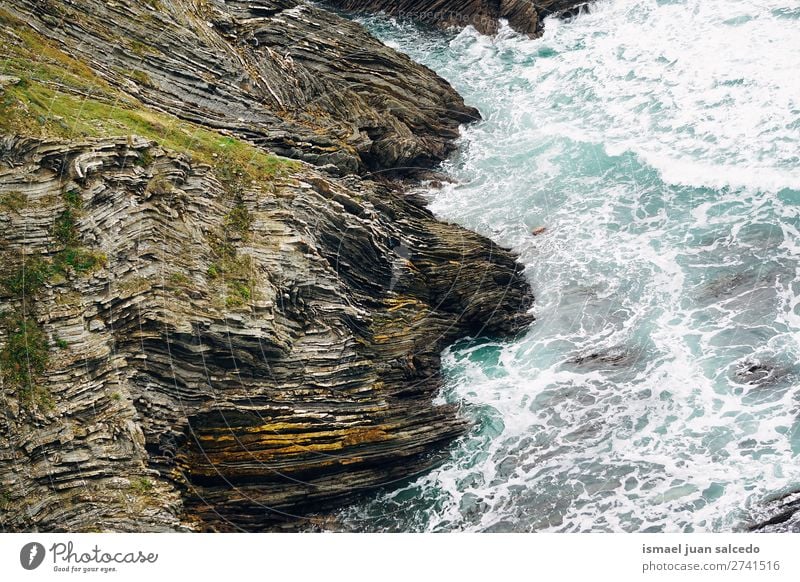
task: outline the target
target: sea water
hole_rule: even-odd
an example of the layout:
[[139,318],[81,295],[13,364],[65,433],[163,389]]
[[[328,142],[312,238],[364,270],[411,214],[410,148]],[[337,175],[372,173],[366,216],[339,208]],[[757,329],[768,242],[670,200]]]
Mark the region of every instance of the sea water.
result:
[[493,38],[468,29],[458,34],[420,29],[411,23],[375,16],[361,21],[380,39],[443,75],[484,116],[481,122],[464,128],[459,153],[443,168],[456,182],[429,192],[431,209],[440,219],[457,222],[519,252],[536,295],[535,322],[517,341],[463,341],[446,350],[444,400],[457,403],[475,427],[451,447],[449,460],[430,473],[376,495],[340,515],[344,527],[362,531],[728,531],[758,516],[767,496],[800,487],[800,246],[800,9],[794,0],[601,0],[572,21],[547,20],[544,37],[532,40],[505,28]]

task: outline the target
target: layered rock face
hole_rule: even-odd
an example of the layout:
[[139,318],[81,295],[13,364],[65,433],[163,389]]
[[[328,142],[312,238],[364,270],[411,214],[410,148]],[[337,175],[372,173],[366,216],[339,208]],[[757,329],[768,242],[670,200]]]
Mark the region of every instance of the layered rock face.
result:
[[277,153],[321,165],[332,164],[344,172],[427,166],[442,160],[450,152],[460,124],[479,117],[443,79],[377,41],[356,24],[332,14],[293,0],[248,2],[232,0],[153,0],[149,2],[104,2],[97,0],[56,1],[17,0],[3,4],[58,42],[112,85],[133,94],[145,103],[189,121],[240,135]]
[[531,291],[511,253],[460,227],[437,222],[417,197],[384,177],[431,165],[448,153],[459,124],[476,115],[442,79],[376,42],[359,27],[323,11],[289,2],[180,1],[47,3],[22,1],[0,2],[0,41],[8,62],[0,89],[0,238],[0,528],[4,530],[80,531],[263,530],[346,503],[362,493],[415,475],[439,461],[444,446],[466,429],[452,406],[433,406],[432,397],[441,385],[439,352],[463,335],[510,335],[530,324]]
[[507,20],[510,26],[519,32],[532,36],[539,36],[543,29],[543,19],[549,16],[560,16],[569,17],[588,6],[587,0],[542,0],[535,2],[528,0],[327,0],[329,4],[345,10],[360,12],[381,12],[394,16],[411,18],[437,26],[461,28],[471,25],[481,32],[487,34],[494,34],[499,30],[500,19]]

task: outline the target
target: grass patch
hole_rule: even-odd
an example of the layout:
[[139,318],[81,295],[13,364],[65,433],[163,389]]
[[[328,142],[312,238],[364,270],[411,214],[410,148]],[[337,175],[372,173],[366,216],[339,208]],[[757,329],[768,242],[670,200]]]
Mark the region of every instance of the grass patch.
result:
[[135,39],[130,41],[129,46],[131,52],[141,57],[145,57],[152,52],[150,48],[145,44]]
[[163,176],[156,176],[147,184],[147,191],[158,195],[165,196],[173,192],[175,188],[171,181],[167,178]]
[[225,306],[231,308],[242,307],[250,303],[256,297],[255,286],[255,271],[252,257],[248,255],[239,255],[231,242],[212,238],[211,244],[214,260],[208,269],[207,273],[209,280],[224,282],[225,286]]
[[0,281],[0,288],[18,299],[33,298],[49,279],[56,275],[67,276],[73,272],[80,275],[93,272],[107,263],[107,256],[103,253],[89,249],[81,245],[77,221],[82,203],[80,192],[68,191],[62,195],[67,208],[58,215],[51,229],[51,234],[56,245],[60,248],[50,260],[39,257],[21,257],[18,268]]
[[153,164],[155,159],[152,153],[149,148],[147,148],[139,153],[135,162],[134,162],[136,166],[143,167],[148,167]]
[[111,90],[110,85],[95,73],[90,67],[60,50],[57,44],[39,34],[22,21],[4,10],[0,9],[0,25],[13,29],[13,35],[7,34],[0,36],[0,51],[4,56],[0,69],[4,74],[16,76],[28,80],[43,81],[82,91],[97,89]]
[[[23,82],[0,93],[0,132],[47,137],[106,137],[138,135],[160,143],[164,148],[190,155],[199,162],[212,166],[221,182],[234,191],[254,181],[269,180],[279,173],[299,168],[299,163],[267,153],[243,141],[151,109],[134,98],[115,89],[83,63],[61,51],[59,47],[4,10],[0,9],[0,25],[10,27],[15,35],[0,35],[0,54],[4,55],[0,65],[0,73],[19,77]],[[127,71],[125,75],[143,85],[152,85],[152,81],[144,71]],[[144,54],[149,49],[138,40],[134,52]]]
[[0,365],[4,382],[15,390],[21,404],[31,408],[51,408],[53,404],[52,398],[46,390],[36,383],[47,368],[49,360],[49,347],[45,333],[34,319],[16,315],[6,319],[2,324],[7,330],[6,344],[0,354]]
[[62,196],[67,207],[55,220],[51,233],[57,245],[63,248],[55,254],[52,260],[51,270],[53,274],[59,274],[66,277],[72,272],[81,275],[93,272],[106,264],[107,258],[105,254],[85,248],[81,244],[77,222],[82,204],[82,199],[79,192],[67,191]]
[[[160,143],[164,148],[190,155],[199,162],[212,166],[221,183],[235,195],[251,183],[273,179],[276,175],[299,167],[298,163],[269,154],[245,142],[200,127],[165,114],[119,102],[106,102],[98,99],[73,96],[36,82],[8,88],[0,101],[0,130],[11,133],[63,138],[138,135]],[[141,165],[148,165],[148,160],[142,160]]]
[[252,298],[252,287],[247,282],[239,281],[234,281],[228,283],[228,294],[226,297],[226,307],[240,307],[249,303]]
[[51,230],[51,234],[58,244],[65,246],[71,246],[76,245],[79,239],[79,235],[76,222],[77,214],[73,209],[68,207],[57,217]]
[[226,228],[236,232],[244,238],[247,238],[253,225],[253,218],[246,206],[242,203],[238,203],[225,217],[225,224]]
[[167,289],[172,290],[177,296],[181,296],[185,294],[187,290],[189,290],[193,287],[191,279],[183,273],[172,273],[167,280]]
[[83,207],[83,203],[82,197],[79,191],[75,190],[68,190],[63,193],[63,198],[68,208],[79,210]]
[[45,261],[39,258],[29,258],[25,261],[24,257],[19,267],[10,275],[2,280],[0,284],[6,292],[18,298],[33,298],[36,294],[43,286],[51,274],[50,265]]
[[53,273],[59,274],[66,277],[72,272],[81,275],[89,274],[105,266],[107,262],[107,256],[103,253],[84,248],[69,247],[58,253],[54,256],[52,265]]
[[125,76],[127,76],[138,83],[140,85],[147,87],[153,87],[154,85],[148,73],[144,71],[140,70],[135,70],[130,72]]
[[[180,120],[172,116],[114,99],[108,102],[100,98],[87,98],[62,92],[35,81],[8,88],[0,97],[0,132],[33,136],[69,138],[84,137],[106,137],[138,135],[159,143],[164,148],[189,155],[196,161],[211,166],[221,183],[231,194],[236,195],[252,183],[272,180],[277,176],[299,167],[298,163],[265,152],[241,140],[223,135]],[[145,153],[139,160],[140,165],[146,166],[153,162]]]
[[169,276],[168,280],[171,285],[181,287],[185,287],[190,285],[191,281],[189,277],[182,273],[174,273]]
[[128,293],[136,293],[151,289],[151,281],[146,277],[136,276],[121,282],[118,287],[121,292]]
[[0,487],[0,506],[5,510],[11,501],[11,497],[9,493],[4,489]]
[[139,477],[131,480],[131,488],[138,493],[143,494],[147,493],[153,490],[154,486],[151,480],[145,477]]

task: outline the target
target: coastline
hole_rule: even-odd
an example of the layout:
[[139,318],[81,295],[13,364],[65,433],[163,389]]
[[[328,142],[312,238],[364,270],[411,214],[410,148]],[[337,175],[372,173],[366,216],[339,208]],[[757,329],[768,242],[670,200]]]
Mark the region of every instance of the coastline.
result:
[[[335,529],[330,513],[368,493],[422,475],[447,457],[448,447],[469,429],[456,407],[432,404],[442,385],[440,351],[465,336],[512,337],[529,327],[532,292],[515,254],[459,226],[435,220],[413,189],[453,153],[460,126],[480,117],[439,75],[379,43],[359,26],[322,9],[289,1],[261,2],[173,0],[110,4],[87,0],[80,6],[0,1],[0,34],[6,66],[0,73],[0,265],[0,377],[5,419],[0,428],[0,530],[13,531],[310,531]],[[490,34],[501,16],[454,6],[431,13],[421,1],[394,4],[395,14],[446,28],[471,24]],[[747,531],[796,531],[800,514],[795,492],[764,502]],[[534,38],[541,33],[541,13],[525,20],[511,18],[511,27]],[[386,4],[348,1],[346,10],[387,11]],[[548,4],[568,17],[582,2]]]
[[[246,2],[204,3],[164,0],[154,4],[84,2],[80,11],[68,6],[43,8],[34,2],[0,3],[3,44],[11,59],[3,84],[2,197],[3,396],[6,406],[0,440],[3,498],[2,528],[7,531],[261,531],[347,503],[359,495],[428,470],[467,426],[452,406],[434,406],[431,400],[441,385],[440,351],[465,335],[513,336],[530,324],[531,290],[512,254],[479,235],[435,219],[405,187],[452,152],[460,124],[478,117],[443,79],[371,38],[361,27],[321,10],[284,1],[253,6]],[[36,365],[15,360],[17,337],[36,341]]]
[[507,21],[510,27],[520,33],[535,38],[542,35],[544,27],[544,19],[548,17],[569,18],[588,8],[591,0],[544,0],[536,2],[525,0],[503,0],[499,1],[477,0],[446,0],[438,2],[426,0],[327,0],[327,4],[343,10],[359,13],[382,13],[395,17],[412,19],[417,22],[441,28],[463,28],[471,25],[479,32],[490,35],[498,32],[501,20]]
[[[470,531],[485,531],[498,520],[500,531],[524,531],[526,525],[539,528],[552,508],[546,506],[550,495],[569,495],[569,486],[577,481],[578,486],[592,477],[603,479],[589,460],[579,473],[569,454],[559,454],[559,461],[538,457],[561,453],[556,443],[543,446],[542,449],[515,447],[515,438],[524,439],[531,433],[562,436],[551,443],[570,438],[569,430],[560,431],[539,419],[571,411],[567,399],[575,397],[566,374],[574,371],[574,384],[590,381],[585,370],[603,370],[607,381],[597,386],[597,390],[577,390],[602,399],[604,393],[621,391],[625,402],[636,402],[640,396],[614,384],[642,369],[634,364],[639,361],[653,362],[654,369],[670,358],[659,359],[673,349],[680,354],[683,343],[691,341],[689,332],[674,335],[675,342],[665,342],[654,351],[621,333],[605,344],[599,337],[598,345],[611,346],[608,352],[582,342],[588,338],[576,333],[559,369],[565,371],[564,378],[550,379],[552,361],[534,354],[548,352],[547,337],[559,339],[570,335],[567,327],[554,322],[551,298],[557,298],[562,289],[569,294],[574,283],[585,285],[588,289],[618,289],[628,270],[623,264],[615,264],[612,253],[619,253],[615,219],[606,224],[604,211],[612,208],[622,216],[631,209],[661,199],[659,190],[667,191],[662,203],[668,208],[668,220],[653,220],[653,226],[699,236],[698,231],[713,241],[707,230],[725,241],[725,221],[713,229],[705,229],[709,224],[694,224],[692,220],[674,220],[692,208],[721,207],[727,202],[747,205],[752,194],[749,186],[738,189],[741,182],[732,174],[728,183],[731,186],[715,193],[718,178],[709,163],[705,179],[684,171],[684,166],[665,168],[664,160],[636,159],[636,154],[652,144],[653,135],[631,138],[627,146],[632,149],[620,155],[619,136],[626,136],[626,118],[620,113],[628,111],[624,102],[630,81],[616,76],[618,64],[623,71],[650,71],[652,60],[666,43],[651,43],[654,55],[634,34],[639,26],[683,40],[681,45],[690,54],[704,44],[696,38],[702,35],[720,44],[730,23],[717,7],[707,7],[696,28],[686,36],[681,30],[673,30],[665,8],[658,16],[631,10],[636,2],[609,3],[567,26],[553,26],[544,39],[531,42],[521,35],[505,34],[495,39],[471,32],[442,35],[425,27],[418,32],[411,23],[387,17],[363,18],[377,35],[448,78],[473,103],[479,103],[488,121],[466,131],[465,146],[469,152],[452,168],[464,179],[466,186],[454,190],[446,187],[431,207],[437,214],[482,232],[495,232],[499,239],[521,251],[542,299],[536,313],[542,319],[530,335],[540,340],[527,339],[497,349],[505,358],[501,366],[494,363],[491,356],[480,357],[465,348],[456,350],[448,374],[453,380],[453,401],[462,401],[479,410],[480,419],[491,419],[496,408],[501,418],[524,428],[505,430],[497,441],[481,444],[477,437],[460,446],[452,461],[432,475],[396,493],[388,492],[375,501],[362,504],[352,515],[355,520],[372,516],[376,519],[388,510],[398,508],[398,513],[378,522],[376,531],[399,531],[419,527],[416,531],[430,531],[439,526],[448,531],[468,528]],[[653,483],[665,484],[663,490],[657,488],[638,492],[635,480],[614,494],[638,506],[633,515],[647,515],[652,502],[666,527],[681,527],[688,522],[695,531],[791,531],[797,529],[796,466],[791,461],[789,446],[796,451],[792,433],[772,435],[781,448],[778,454],[767,447],[762,452],[780,463],[774,476],[759,447],[750,462],[749,451],[739,453],[732,445],[730,464],[699,445],[697,461],[703,465],[710,456],[708,470],[686,477],[668,463],[648,475]],[[797,381],[790,350],[770,349],[756,341],[748,347],[751,355],[738,360],[708,346],[687,361],[716,362],[715,374],[687,373],[692,378],[685,393],[674,381],[644,380],[641,389],[659,385],[665,392],[682,394],[690,404],[684,408],[686,416],[704,410],[709,434],[726,430],[730,421],[708,413],[705,408],[719,393],[731,397],[723,399],[734,409],[752,410],[752,400],[792,391],[791,382]],[[668,293],[680,293],[684,298],[680,309],[674,309],[676,322],[683,316],[682,306],[698,303],[701,309],[709,304],[697,299],[712,289],[715,299],[734,297],[749,287],[741,285],[752,263],[747,258],[738,263],[735,279],[725,276],[723,263],[731,264],[711,256],[705,269],[685,269],[682,262],[671,272],[682,272],[686,278],[681,284],[663,286]],[[621,472],[637,466],[633,459],[654,452],[651,449],[661,446],[675,450],[668,459],[681,459],[682,441],[675,426],[660,423],[657,403],[649,422],[668,435],[655,440],[655,447],[639,442],[635,448],[613,448],[616,455],[608,464]],[[579,183],[578,191],[607,188],[612,205],[599,195],[596,213],[591,204],[581,204],[569,189],[559,190],[561,178],[548,180],[547,176],[532,195],[517,183],[526,184],[528,176],[519,164],[506,163],[504,147],[528,164],[542,165],[550,176],[563,176],[563,183]],[[703,244],[681,246],[679,237],[669,245],[669,234],[659,237],[656,231],[623,221],[619,228],[637,233],[627,253],[634,261],[645,258],[650,240],[662,250],[671,246],[680,258],[703,252]],[[709,481],[714,481],[707,500],[705,491],[689,518],[680,514],[680,502],[665,503],[654,493],[678,494],[668,488],[678,483],[687,482],[703,491]],[[584,154],[589,154],[584,162],[591,168],[593,144],[600,144],[597,167],[611,168],[621,164],[626,171],[613,172],[614,179],[592,181],[592,172],[564,172],[570,165],[581,166]],[[760,317],[762,310],[770,310],[768,292],[761,302],[744,307],[737,316],[753,325],[770,325]],[[777,38],[785,38],[786,30],[780,19],[765,18],[745,34],[758,47],[757,39],[766,37],[758,33],[774,24]],[[748,62],[747,73],[740,74],[757,86],[757,60],[739,57],[721,58],[715,72],[724,76],[735,58]],[[792,432],[796,425],[791,406],[778,407],[770,420],[761,420],[768,429],[771,422]],[[585,420],[580,426],[591,426],[591,418],[613,423],[613,406],[606,416],[601,406],[587,405],[576,407]],[[506,401],[522,400],[541,394],[554,395],[549,409],[506,406]],[[606,305],[590,296],[581,321],[614,324],[597,313]],[[547,131],[567,143],[562,148],[548,148],[538,139],[537,127],[550,124],[562,124],[557,128],[549,125]],[[633,177],[643,192],[631,192],[632,205],[627,198],[616,196],[615,184],[624,184]],[[616,114],[597,115],[617,124],[585,123],[594,118],[592,107],[605,110],[603,98],[609,99],[609,109],[618,106]],[[534,112],[548,111],[550,104],[576,99],[565,111],[553,111],[547,120],[536,120]],[[647,302],[632,297],[608,303],[623,304],[637,315],[647,309]],[[728,217],[733,232],[752,228],[750,216]],[[555,260],[537,256],[536,247],[570,249]],[[600,497],[586,504],[601,523],[617,514],[600,511]],[[528,241],[531,228],[537,224],[549,224],[548,234],[537,241]],[[761,186],[758,199],[771,199],[774,194],[769,179],[751,181]],[[747,324],[719,330],[720,337],[748,335]],[[561,470],[559,478],[548,483],[553,489],[542,491],[540,475]],[[491,455],[491,461],[469,462],[475,446]],[[730,90],[733,104],[747,103],[751,92]],[[406,510],[402,501],[415,493],[425,492],[425,497]],[[627,515],[619,516],[627,522],[616,527],[631,532],[639,525]],[[659,106],[668,101],[657,85],[649,86]],[[470,184],[493,184],[492,196],[485,196]],[[596,274],[584,265],[594,265],[594,255],[608,269]],[[554,209],[562,201],[572,202],[573,213],[567,214]],[[695,326],[652,328],[669,335]],[[593,245],[583,233],[599,231],[597,236],[604,244]],[[500,464],[506,455],[516,463],[502,474]],[[694,200],[684,198],[687,185],[698,186]],[[532,366],[511,354],[529,354],[538,364]],[[746,433],[747,428],[735,422],[729,425],[732,434]],[[663,75],[668,86],[684,86],[666,71]],[[773,260],[793,262],[783,251],[770,255]],[[428,520],[424,511],[431,507],[446,507]],[[717,107],[692,114],[720,117]],[[743,257],[749,257],[751,240],[738,247]],[[641,56],[639,60],[621,56],[623,48]],[[506,483],[526,483],[525,495]],[[782,221],[771,214],[765,221],[780,228]],[[577,272],[575,277],[560,268],[560,264],[571,265]],[[794,194],[777,194],[776,207]],[[618,59],[603,50],[619,46]],[[714,496],[720,484],[726,488],[721,500]],[[793,297],[785,283],[780,292],[784,297]],[[552,523],[559,524],[559,512],[552,509]],[[775,330],[782,341],[792,345],[787,335]],[[726,478],[725,469],[733,465],[732,474],[739,477]],[[495,379],[506,374],[515,380],[504,382]],[[663,365],[667,379],[672,377],[669,365]],[[602,526],[581,525],[588,529],[602,531]],[[563,313],[570,313],[569,301],[564,302]],[[661,309],[665,304],[653,302],[650,308]],[[679,364],[676,377],[683,377],[684,369]],[[682,144],[669,142],[680,153]],[[603,226],[609,226],[609,236],[603,236]],[[776,318],[784,317],[784,310],[777,309]],[[755,485],[752,476],[764,472]],[[770,147],[767,139],[754,141]],[[593,217],[587,220],[573,219],[573,216]],[[604,276],[614,273],[607,285]],[[584,286],[575,289],[582,297]],[[513,504],[506,500],[518,494]],[[771,160],[777,169],[782,162]],[[611,429],[602,434],[619,434]],[[574,447],[580,460],[580,446]],[[681,3],[670,9],[680,11]],[[649,114],[640,117],[646,124]],[[555,397],[564,395],[564,404]],[[756,147],[746,139],[741,143]],[[641,439],[650,438],[643,430]],[[557,528],[545,525],[547,532]],[[781,345],[776,337],[773,346]]]

